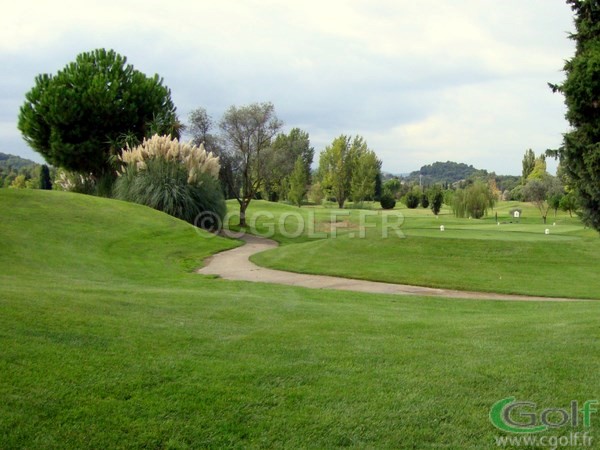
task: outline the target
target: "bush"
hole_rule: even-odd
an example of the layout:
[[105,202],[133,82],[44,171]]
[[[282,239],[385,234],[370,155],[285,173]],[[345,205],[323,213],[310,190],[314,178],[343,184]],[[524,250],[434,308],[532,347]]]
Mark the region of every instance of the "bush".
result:
[[226,211],[224,197],[218,181],[214,175],[219,169],[218,158],[206,153],[202,147],[195,147],[188,144],[181,144],[176,140],[155,137],[136,148],[124,151],[121,159],[126,165],[116,182],[113,192],[116,198],[141,204],[159,210],[195,225],[210,229],[219,226],[216,222],[224,218]]
[[57,173],[57,178],[54,182],[53,188],[57,190],[93,195],[96,191],[96,183],[94,179],[91,175],[85,176],[62,169]]
[[420,205],[424,208],[428,208],[429,206],[429,199],[426,193],[421,194]]
[[413,191],[409,191],[404,198],[404,202],[409,209],[416,209],[419,204],[420,200],[420,196],[416,193]]
[[386,192],[381,196],[380,201],[380,203],[382,208],[387,210],[392,209],[396,206],[396,201],[392,195]]

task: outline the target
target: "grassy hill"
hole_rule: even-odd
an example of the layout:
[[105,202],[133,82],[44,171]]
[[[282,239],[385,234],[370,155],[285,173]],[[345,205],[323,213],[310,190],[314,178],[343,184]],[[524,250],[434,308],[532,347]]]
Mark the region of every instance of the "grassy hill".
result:
[[[237,243],[209,236],[180,221],[137,205],[60,192],[0,190],[0,447],[57,449],[110,448],[492,448],[498,432],[487,419],[491,404],[509,396],[536,402],[541,408],[569,407],[571,400],[595,399],[600,386],[595,355],[600,352],[600,331],[597,325],[599,302],[561,304],[469,301],[333,292],[218,280],[191,273],[204,256],[233,246]],[[554,436],[584,429],[553,430]]]

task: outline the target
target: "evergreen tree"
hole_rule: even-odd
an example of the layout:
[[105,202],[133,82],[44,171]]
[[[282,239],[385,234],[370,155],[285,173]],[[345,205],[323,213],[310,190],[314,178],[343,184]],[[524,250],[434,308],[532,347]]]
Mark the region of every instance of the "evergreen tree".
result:
[[44,164],[43,166],[42,164],[40,171],[39,184],[39,188],[43,190],[51,190],[52,188],[52,184],[50,176],[50,172],[48,166]]
[[375,180],[375,190],[374,199],[375,201],[379,201],[382,195],[382,178],[381,171],[380,169],[377,173]]
[[176,114],[170,91],[158,76],[148,77],[125,62],[126,58],[113,51],[101,49],[78,55],[75,61],[67,65],[55,75],[43,74],[36,78],[35,85],[26,95],[26,100],[19,112],[18,126],[26,142],[52,165],[83,174],[92,174],[96,177],[112,176],[115,171],[110,159],[119,154],[125,142],[134,143],[155,133],[178,135],[180,126]]
[[566,117],[573,129],[564,135],[563,145],[558,151],[561,163],[569,177],[574,188],[578,195],[583,219],[586,224],[600,231],[600,29],[600,0],[566,0],[574,12],[576,32],[569,37],[576,42],[575,55],[565,63],[564,70],[566,74],[566,80],[560,85],[550,85],[555,92],[560,92],[564,95],[567,108]]
[[429,199],[429,205],[434,215],[438,215],[440,211],[443,204],[444,199],[444,195],[442,190],[439,185],[435,185],[430,189],[428,193]]

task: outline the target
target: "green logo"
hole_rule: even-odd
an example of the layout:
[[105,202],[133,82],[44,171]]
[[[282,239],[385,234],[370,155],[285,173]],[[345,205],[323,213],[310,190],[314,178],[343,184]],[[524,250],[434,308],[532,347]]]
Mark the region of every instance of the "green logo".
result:
[[500,430],[512,433],[539,433],[547,430],[551,428],[560,428],[568,424],[575,428],[579,425],[579,416],[582,415],[583,419],[583,425],[586,429],[591,427],[591,414],[599,411],[592,406],[599,404],[597,400],[589,400],[585,402],[581,411],[577,401],[573,400],[570,406],[570,410],[562,408],[548,408],[541,411],[538,416],[535,411],[537,406],[535,403],[526,401],[516,401],[516,397],[510,397],[501,400],[495,403],[490,410],[489,415],[491,423]]

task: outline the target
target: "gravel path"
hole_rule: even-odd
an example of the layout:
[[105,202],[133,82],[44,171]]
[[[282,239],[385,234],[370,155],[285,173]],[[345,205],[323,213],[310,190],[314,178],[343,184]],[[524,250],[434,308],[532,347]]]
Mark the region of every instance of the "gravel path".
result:
[[257,266],[248,259],[254,254],[277,247],[278,243],[272,240],[252,235],[246,235],[241,238],[247,243],[243,246],[216,254],[204,261],[205,267],[197,270],[198,274],[217,275],[226,280],[232,280],[269,283],[297,286],[315,289],[329,289],[386,294],[429,296],[438,297],[483,300],[531,301],[547,301],[558,302],[581,301],[576,299],[539,297],[451,290],[353,279],[329,276],[304,274],[271,269]]

